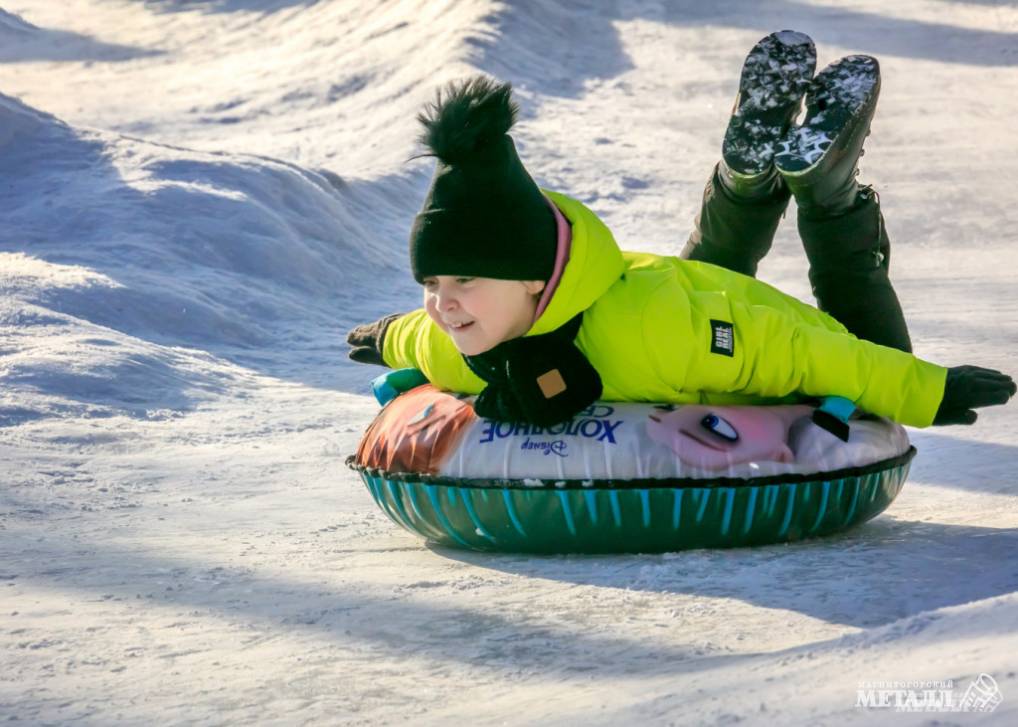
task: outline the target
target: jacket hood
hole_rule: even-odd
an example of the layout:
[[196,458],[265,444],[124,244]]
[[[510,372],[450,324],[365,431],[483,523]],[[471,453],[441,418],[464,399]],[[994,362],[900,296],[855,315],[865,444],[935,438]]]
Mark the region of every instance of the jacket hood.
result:
[[526,335],[539,335],[555,330],[589,307],[609,289],[623,275],[625,268],[624,258],[611,232],[592,211],[580,202],[565,195],[541,189],[569,221],[572,236],[568,260],[550,302]]

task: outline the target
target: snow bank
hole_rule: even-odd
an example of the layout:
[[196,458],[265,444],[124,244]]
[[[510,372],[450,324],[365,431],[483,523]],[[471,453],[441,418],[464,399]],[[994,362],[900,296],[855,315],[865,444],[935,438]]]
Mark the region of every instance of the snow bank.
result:
[[[230,356],[231,351],[260,353],[325,348],[333,354],[343,347],[343,333],[357,317],[350,312],[377,285],[362,270],[396,273],[394,246],[368,224],[374,206],[384,210],[390,200],[367,184],[349,184],[329,171],[316,172],[270,158],[197,152],[97,131],[75,129],[12,98],[0,95],[0,205],[7,214],[0,238],[0,285],[6,294],[1,315],[6,334],[23,342],[4,372],[7,384],[23,384],[38,394],[134,412],[187,408],[191,386],[216,390],[178,348],[201,358],[203,351]],[[23,404],[6,404],[15,421],[43,414]],[[392,297],[381,293],[379,305]]]

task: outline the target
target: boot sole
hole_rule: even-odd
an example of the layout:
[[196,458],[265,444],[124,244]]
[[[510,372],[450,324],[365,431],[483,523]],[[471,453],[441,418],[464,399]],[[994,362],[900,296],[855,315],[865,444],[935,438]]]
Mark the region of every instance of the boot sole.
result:
[[768,171],[779,143],[801,109],[802,98],[809,87],[817,63],[814,42],[805,34],[790,30],[783,30],[771,34],[762,39],[752,48],[745,61],[740,78],[739,90],[722,146],[722,155],[725,163],[735,175],[753,176]]
[[[795,179],[809,174],[827,162],[828,151],[838,149],[837,140],[842,133],[852,134],[861,117],[871,117],[879,95],[880,83],[879,65],[874,57],[857,55],[844,58],[832,64],[816,76],[806,97],[807,115],[802,125],[789,130],[774,157],[774,165],[783,176]],[[841,149],[839,154],[861,155],[861,148]],[[857,143],[860,148],[863,140],[869,133],[869,128]],[[865,123],[869,125],[870,119],[866,118]]]

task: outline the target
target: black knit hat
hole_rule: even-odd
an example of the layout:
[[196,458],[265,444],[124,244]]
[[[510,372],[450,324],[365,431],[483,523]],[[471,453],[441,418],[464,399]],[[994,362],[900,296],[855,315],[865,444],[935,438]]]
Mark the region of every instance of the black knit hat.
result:
[[511,137],[506,133],[514,122],[519,107],[511,100],[511,84],[496,82],[482,75],[450,84],[417,118],[426,127],[420,138],[438,160],[431,188],[412,228],[409,242],[412,273],[418,282],[431,275],[458,275],[487,277],[511,280],[549,280],[554,268],[557,237],[556,220],[547,200],[521,163]]

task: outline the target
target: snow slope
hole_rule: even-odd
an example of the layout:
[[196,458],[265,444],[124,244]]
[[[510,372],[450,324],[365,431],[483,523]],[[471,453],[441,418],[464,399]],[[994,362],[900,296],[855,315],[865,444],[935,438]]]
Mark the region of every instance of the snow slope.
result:
[[[885,83],[862,174],[880,190],[894,249],[892,270],[919,356],[948,365],[974,363],[1018,373],[1018,273],[1009,266],[1018,227],[1018,141],[1012,132],[1018,79],[1018,7],[988,0],[805,2],[569,2],[266,0],[7,0],[0,8],[0,657],[0,716],[28,723],[437,723],[464,718],[480,724],[945,723],[1013,724],[1018,717],[1018,483],[1018,406],[982,410],[977,426],[910,431],[919,452],[906,489],[886,514],[851,533],[789,546],[644,556],[539,558],[462,553],[424,545],[388,522],[344,461],[377,408],[365,387],[378,370],[346,362],[344,334],[351,325],[417,306],[419,294],[407,270],[405,235],[427,187],[432,162],[417,158],[415,113],[443,81],[480,70],[513,81],[524,113],[513,135],[537,182],[581,198],[603,217],[624,247],[675,254],[683,243],[720,144],[745,51],[770,30],[789,26],[813,35],[823,65],[851,52],[878,55]],[[959,694],[981,672],[995,678],[1004,700],[993,714],[902,714],[855,707],[860,681],[955,680]],[[805,263],[789,213],[759,276],[809,301]]]

